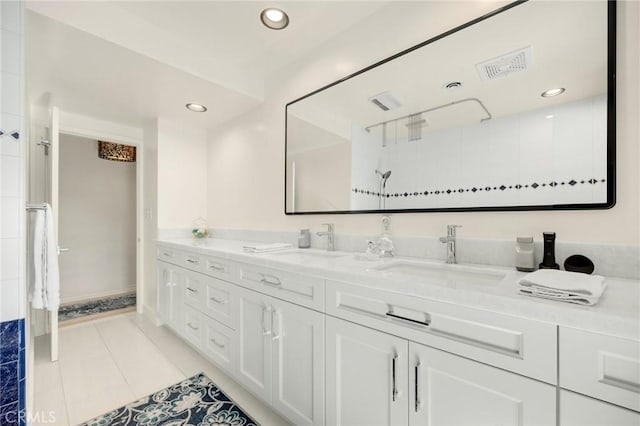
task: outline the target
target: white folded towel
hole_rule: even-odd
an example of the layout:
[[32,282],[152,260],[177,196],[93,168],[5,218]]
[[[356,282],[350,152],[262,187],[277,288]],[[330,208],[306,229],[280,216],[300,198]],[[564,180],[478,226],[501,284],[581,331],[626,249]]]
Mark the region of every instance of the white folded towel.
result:
[[588,275],[580,273],[569,272],[550,269],[543,269],[525,275],[519,282],[519,293],[530,296],[542,298],[586,305],[592,305],[597,303],[606,287],[603,276],[595,275]]
[[283,250],[291,248],[293,244],[283,243],[272,243],[268,244],[250,244],[243,246],[243,251],[251,253],[262,253]]
[[43,309],[54,310],[58,309],[60,300],[60,285],[58,259],[58,246],[56,237],[52,209],[47,204],[45,210],[37,210],[35,214],[33,234],[33,254],[30,284],[29,298],[34,309]]

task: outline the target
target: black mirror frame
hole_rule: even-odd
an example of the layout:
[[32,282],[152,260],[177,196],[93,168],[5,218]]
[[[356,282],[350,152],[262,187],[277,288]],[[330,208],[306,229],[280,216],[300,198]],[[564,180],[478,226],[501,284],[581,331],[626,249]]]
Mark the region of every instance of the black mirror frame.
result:
[[418,49],[506,11],[527,2],[529,0],[518,0],[509,4],[402,51],[294,100],[286,104],[285,108],[284,193],[284,211],[286,215],[373,214],[447,212],[487,212],[510,211],[586,210],[601,210],[610,209],[616,205],[616,48],[617,44],[616,37],[617,26],[616,11],[616,0],[607,0],[607,62],[607,174],[607,199],[606,203],[580,204],[565,204],[483,207],[463,207],[441,208],[411,209],[359,210],[287,212],[287,119],[288,107],[313,95],[357,76]]

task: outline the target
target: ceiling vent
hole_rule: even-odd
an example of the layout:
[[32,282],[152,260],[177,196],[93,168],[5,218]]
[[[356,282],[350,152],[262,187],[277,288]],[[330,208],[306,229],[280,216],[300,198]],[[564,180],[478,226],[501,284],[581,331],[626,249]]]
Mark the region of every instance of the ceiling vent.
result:
[[382,110],[385,111],[393,110],[402,106],[402,103],[389,92],[388,91],[373,96],[368,100]]
[[532,63],[532,50],[531,46],[527,46],[527,47],[505,54],[483,62],[476,65],[476,68],[482,80],[492,80],[502,78],[515,72],[526,70]]

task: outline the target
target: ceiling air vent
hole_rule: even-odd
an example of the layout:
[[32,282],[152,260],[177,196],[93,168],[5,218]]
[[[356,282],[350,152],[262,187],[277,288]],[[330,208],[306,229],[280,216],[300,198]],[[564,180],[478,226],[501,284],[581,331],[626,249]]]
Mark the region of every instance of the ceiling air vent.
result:
[[368,100],[382,110],[385,111],[393,110],[402,106],[402,103],[397,99],[388,91],[373,96]]
[[528,46],[505,54],[483,62],[476,65],[476,68],[482,80],[492,80],[505,77],[515,72],[526,70],[532,63],[532,50],[531,46]]

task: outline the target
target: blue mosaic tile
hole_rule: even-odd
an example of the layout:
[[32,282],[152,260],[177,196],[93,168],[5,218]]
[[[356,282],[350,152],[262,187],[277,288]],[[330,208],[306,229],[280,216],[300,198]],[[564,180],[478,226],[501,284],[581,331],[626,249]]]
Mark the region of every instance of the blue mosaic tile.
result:
[[25,333],[25,319],[23,318],[18,320],[19,338],[20,342],[19,347],[19,349],[25,349],[25,340],[26,342]]
[[20,413],[17,401],[0,407],[0,425],[5,426],[9,426],[23,424],[24,420],[24,416],[20,416]]
[[19,322],[20,321],[14,320],[0,323],[0,364],[2,364],[13,361],[17,361],[18,357],[18,349],[20,345]]
[[18,362],[11,362],[0,365],[0,407],[10,403],[18,401]]
[[20,410],[24,410],[26,401],[26,379],[23,379],[19,381],[18,386],[18,401]]
[[19,353],[18,366],[18,380],[22,380],[25,379],[25,367],[26,363],[25,358],[25,349],[20,349]]

